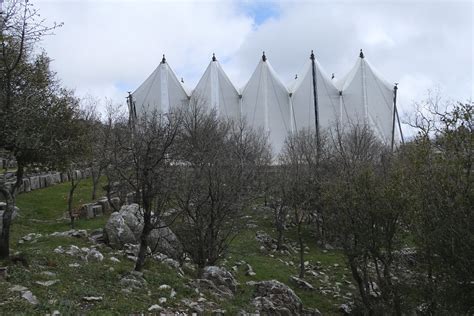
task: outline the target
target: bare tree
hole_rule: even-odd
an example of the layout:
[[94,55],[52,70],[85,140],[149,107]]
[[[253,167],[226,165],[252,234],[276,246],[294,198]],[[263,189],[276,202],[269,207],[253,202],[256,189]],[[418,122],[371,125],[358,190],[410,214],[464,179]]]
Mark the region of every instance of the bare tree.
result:
[[179,130],[180,122],[179,112],[167,114],[155,113],[140,116],[134,122],[130,127],[125,119],[114,123],[113,140],[110,144],[111,148],[113,169],[124,184],[134,192],[143,217],[143,229],[140,236],[140,246],[135,270],[142,271],[149,244],[148,237],[153,230],[165,227],[162,218],[163,212],[172,206],[172,199],[175,186],[176,158],[174,144]]
[[[324,157],[324,140],[318,139],[316,134],[308,130],[303,130],[297,133],[289,135],[285,141],[282,152],[279,157],[280,167],[280,173],[277,188],[279,198],[280,212],[284,210],[284,206],[292,211],[293,215],[292,219],[297,228],[297,232],[299,248],[300,265],[299,276],[304,278],[304,243],[303,232],[305,224],[313,213],[318,211],[320,207],[320,185],[321,181],[320,172],[320,165],[321,161]],[[278,220],[283,220],[284,213],[279,215]]]
[[219,119],[215,111],[207,110],[205,106],[197,101],[192,103],[183,113],[183,123],[179,141],[179,146],[181,151],[179,168],[180,172],[178,190],[176,194],[177,205],[182,211],[182,216],[175,232],[182,242],[184,249],[190,256],[200,269],[213,264],[224,256],[232,240],[239,231],[241,222],[239,222],[243,208],[251,198],[257,175],[256,170],[259,166],[267,163],[269,155],[266,139],[253,131],[244,122],[231,122]]
[[324,184],[324,198],[327,223],[334,239],[339,242],[348,261],[353,277],[357,284],[364,307],[369,314],[378,313],[389,309],[397,315],[401,315],[401,299],[397,281],[392,277],[396,274],[395,263],[395,253],[402,245],[404,231],[401,226],[409,200],[407,195],[402,194],[402,182],[404,175],[396,166],[389,150],[374,135],[367,125],[357,125],[345,133],[337,129],[332,138],[332,156],[329,166],[331,175]]
[[276,250],[283,250],[283,243],[284,231],[286,230],[289,220],[289,216],[290,210],[289,206],[284,203],[285,201],[280,195],[286,196],[287,195],[285,186],[280,183],[280,181],[287,181],[279,174],[273,178],[273,186],[274,190],[270,196],[268,206],[273,210],[274,222],[274,226],[277,233],[277,246]]
[[84,172],[86,168],[90,168],[96,158],[94,157],[96,144],[96,135],[98,131],[100,123],[99,117],[94,104],[87,100],[84,104],[84,100],[80,100],[82,101],[76,120],[75,128],[78,135],[75,139],[71,139],[69,145],[72,149],[69,156],[69,159],[65,159],[65,161],[70,161],[66,168],[70,184],[67,202],[68,207],[67,211],[69,215],[70,219],[71,228],[74,228],[76,215],[73,210],[74,194],[76,189],[85,175],[77,173],[80,172]]
[[416,270],[419,274],[416,285],[426,306],[426,312],[431,314],[446,313],[464,314],[472,312],[472,303],[473,289],[469,281],[474,272],[472,263],[474,259],[474,246],[473,185],[474,109],[473,102],[460,103],[445,102],[435,93],[419,104],[413,118],[409,123],[416,130],[417,134],[413,141],[403,148],[401,155],[401,167],[411,176],[404,182],[407,194],[413,195],[413,201],[410,205],[409,229],[417,250]]
[[110,140],[108,134],[109,130],[106,122],[102,122],[100,113],[96,110],[101,101],[94,97],[89,95],[81,99],[81,105],[84,118],[87,122],[88,128],[87,132],[88,142],[90,147],[86,164],[91,173],[92,185],[91,199],[94,200],[97,198],[97,191],[100,180],[105,170],[109,165],[109,160],[106,154],[107,153],[106,149]]
[[[9,236],[11,217],[16,195],[23,182],[24,170],[26,166],[32,163],[48,163],[55,159],[54,151],[58,148],[58,155],[64,149],[58,146],[61,139],[51,126],[55,124],[61,125],[61,120],[53,121],[61,116],[66,120],[72,116],[70,106],[62,107],[64,101],[68,99],[70,94],[60,88],[54,80],[54,75],[49,69],[49,60],[45,54],[34,55],[34,45],[44,36],[50,34],[58,25],[46,26],[35,8],[27,1],[6,1],[0,25],[0,115],[1,119],[0,128],[0,147],[10,153],[17,162],[16,182],[12,187],[9,194],[5,193],[6,187],[0,183],[9,207],[3,214],[2,225],[2,232],[0,240],[0,257],[5,259],[9,254]],[[45,133],[52,133],[45,137]]]
[[126,115],[123,110],[121,105],[114,105],[111,100],[107,100],[106,105],[106,115],[105,119],[102,123],[101,134],[99,137],[99,143],[96,157],[98,161],[97,163],[101,165],[106,179],[106,184],[104,188],[106,192],[106,196],[109,204],[114,211],[119,211],[120,205],[113,203],[112,196],[115,195],[122,201],[124,201],[128,192],[128,186],[123,187],[115,185],[121,182],[120,174],[114,171],[115,169],[113,165],[114,160],[117,160],[115,140],[117,139],[115,132],[116,132],[118,126],[125,124],[125,120],[123,119]]

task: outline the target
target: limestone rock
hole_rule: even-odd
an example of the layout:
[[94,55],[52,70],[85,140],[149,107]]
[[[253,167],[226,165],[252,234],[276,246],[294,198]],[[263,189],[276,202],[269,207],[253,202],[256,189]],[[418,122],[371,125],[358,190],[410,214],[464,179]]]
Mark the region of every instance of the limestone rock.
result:
[[104,233],[103,229],[97,229],[95,230],[94,230],[90,233],[89,240],[96,244],[105,243],[104,234]]
[[56,277],[57,275],[56,273],[48,271],[43,271],[42,270],[41,275],[48,277]]
[[8,267],[0,267],[0,280],[4,280],[8,278]]
[[233,298],[237,288],[238,284],[230,272],[229,272],[223,268],[215,266],[209,266],[204,268],[202,278],[191,281],[190,283],[195,289],[196,293],[207,292],[220,300]]
[[22,293],[22,298],[23,298],[29,302],[29,303],[33,305],[37,305],[39,302],[35,295],[30,291],[29,290]]
[[50,280],[48,281],[36,281],[35,283],[42,286],[47,287],[51,286],[61,281],[57,280]]
[[151,306],[148,309],[149,312],[154,312],[161,311],[164,309],[159,305],[155,304]]
[[37,239],[42,237],[42,234],[36,233],[31,233],[24,236],[20,239],[19,243],[28,242],[36,242]]
[[204,268],[202,276],[204,280],[205,279],[212,281],[217,287],[223,286],[229,289],[232,293],[236,293],[238,283],[230,272],[221,267],[215,266],[208,266]]
[[311,285],[311,284],[304,280],[300,278],[293,276],[291,278],[290,276],[290,281],[291,281],[296,284],[297,287],[304,290],[309,290],[311,291],[316,289]]
[[130,292],[133,290],[137,289],[141,289],[147,285],[146,281],[143,277],[143,273],[136,271],[131,271],[131,272],[124,276],[120,279],[120,285]]
[[86,261],[94,261],[99,262],[103,261],[104,257],[102,253],[95,249],[90,249],[86,255]]
[[80,256],[82,254],[82,250],[78,247],[74,245],[71,245],[69,248],[69,250],[65,251],[65,253],[71,256]]
[[247,268],[246,275],[249,276],[255,276],[256,274],[253,270],[252,266],[249,264],[247,264]]
[[118,249],[122,249],[125,244],[129,243],[134,244],[137,242],[134,235],[132,231],[126,223],[122,216],[119,212],[115,212],[111,214],[111,215],[105,226],[104,231],[106,238],[106,242],[113,248]]
[[85,296],[87,297],[83,297],[83,300],[87,302],[99,302],[103,300],[103,297],[101,296]]
[[293,290],[286,285],[276,280],[272,280],[268,281],[255,282],[255,291],[252,303],[260,312],[273,315],[294,315],[301,314],[302,310],[302,300],[297,296]]
[[[116,249],[123,249],[126,244],[138,244],[141,233],[143,229],[143,221],[142,212],[137,204],[123,205],[119,212],[112,213],[104,229],[104,237],[110,246]],[[148,238],[148,241],[150,248],[157,252],[163,253],[172,258],[179,258],[182,253],[182,247],[174,233],[167,227],[152,230]]]
[[256,234],[256,240],[260,243],[264,250],[269,250],[269,251],[278,249],[277,248],[277,240],[273,238],[269,235],[266,233],[262,231],[257,231]]
[[14,285],[13,287],[9,288],[9,291],[16,292],[24,292],[28,290],[29,289],[25,287],[20,285]]
[[352,311],[352,309],[350,305],[351,304],[341,304],[339,307],[339,311],[343,313],[345,315],[350,315]]
[[71,230],[60,232],[55,232],[50,235],[50,236],[61,237],[70,237],[81,238],[85,238],[89,235],[88,234],[86,230],[77,230],[71,229]]

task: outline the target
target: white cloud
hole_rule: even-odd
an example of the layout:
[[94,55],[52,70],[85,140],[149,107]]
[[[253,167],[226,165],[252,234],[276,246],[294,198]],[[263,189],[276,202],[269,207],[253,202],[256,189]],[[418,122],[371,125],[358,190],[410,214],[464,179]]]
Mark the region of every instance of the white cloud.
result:
[[43,45],[50,56],[54,59],[53,66],[66,86],[76,89],[79,94],[87,92],[103,96],[107,93],[113,94],[108,96],[118,100],[123,100],[125,90],[134,90],[156,67],[165,53],[169,62],[179,77],[196,82],[208,63],[213,51],[224,57],[231,56],[241,45],[247,33],[251,31],[253,21],[249,18],[236,13],[231,2],[215,3],[185,2],[147,2],[143,1],[133,2],[108,1],[86,2],[73,1],[61,2],[46,1],[37,4],[43,16],[50,20],[54,18],[64,22],[64,26],[56,31],[56,35],[45,39]]
[[[123,101],[127,90],[134,90],[158,65],[162,53],[166,53],[168,61],[179,77],[183,77],[188,86],[193,88],[209,63],[212,52],[216,53],[232,80],[240,87],[246,83],[264,50],[284,83],[290,82],[309,57],[310,50],[314,49],[318,59],[328,73],[335,72],[339,78],[350,70],[358,55],[359,48],[363,48],[367,58],[389,82],[399,82],[402,108],[408,109],[407,103],[424,97],[427,87],[441,86],[448,97],[461,100],[472,97],[473,86],[473,5],[471,1],[459,2],[356,1],[334,2],[325,1],[305,2],[282,1],[268,4],[268,10],[278,13],[268,17],[263,13],[254,15],[255,19],[265,17],[264,21],[255,22],[242,7],[253,5],[244,1],[88,1],[45,1],[35,3],[47,21],[64,21],[66,25],[42,43],[54,61],[53,66],[65,85],[76,89],[79,95],[89,92],[100,97],[107,96],[119,101]],[[267,2],[258,6],[258,10],[265,10]]]

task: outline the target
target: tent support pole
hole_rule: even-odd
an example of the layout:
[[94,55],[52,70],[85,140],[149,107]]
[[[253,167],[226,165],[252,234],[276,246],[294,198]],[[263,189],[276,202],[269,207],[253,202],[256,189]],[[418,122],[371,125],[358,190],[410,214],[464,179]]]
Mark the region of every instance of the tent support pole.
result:
[[313,94],[314,103],[315,121],[315,128],[317,145],[318,157],[320,153],[320,140],[319,119],[318,99],[317,88],[317,81],[316,74],[315,57],[313,51],[311,51],[311,55],[310,57],[312,65],[312,72]]
[[127,97],[127,102],[129,106],[129,123],[131,128],[133,129],[136,121],[137,117],[136,109],[131,92],[128,92],[129,95]]
[[391,143],[391,150],[393,153],[394,148],[395,136],[395,128],[397,112],[396,110],[397,92],[398,89],[397,84],[395,84],[393,90],[394,95],[393,100],[393,113],[392,124]]
[[405,144],[404,139],[403,133],[402,131],[401,124],[399,116],[397,107],[395,107],[396,114],[398,123],[399,130],[401,138],[402,144]]

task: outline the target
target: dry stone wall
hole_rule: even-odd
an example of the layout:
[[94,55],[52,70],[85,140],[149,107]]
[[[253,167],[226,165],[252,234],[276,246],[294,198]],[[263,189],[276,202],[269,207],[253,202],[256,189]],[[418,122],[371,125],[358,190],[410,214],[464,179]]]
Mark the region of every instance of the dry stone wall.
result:
[[[22,183],[18,191],[19,193],[28,192],[48,187],[57,184],[69,181],[69,177],[68,173],[54,172],[45,172],[47,173],[29,174],[23,178]],[[87,169],[73,171],[72,176],[76,179],[83,179],[91,176],[91,168],[85,168]],[[5,185],[7,189],[11,189],[15,183],[16,177],[14,173],[5,173]]]

